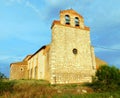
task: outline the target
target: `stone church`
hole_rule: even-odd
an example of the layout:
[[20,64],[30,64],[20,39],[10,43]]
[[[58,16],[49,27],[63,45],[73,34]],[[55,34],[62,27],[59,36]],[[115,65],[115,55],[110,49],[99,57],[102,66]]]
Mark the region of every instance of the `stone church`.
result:
[[52,39],[50,44],[42,47],[37,51],[34,54],[26,56],[23,61],[14,63],[11,63],[10,68],[10,79],[40,79],[47,80],[52,84],[57,84],[72,83],[76,83],[91,82],[92,78],[95,74],[96,68],[100,65],[105,64],[105,62],[95,57],[94,50],[94,49],[91,44],[90,37],[90,28],[84,25],[84,19],[82,16],[72,9],[70,9],[66,10],[60,11],[60,20],[57,20],[53,21],[51,28],[52,32]]

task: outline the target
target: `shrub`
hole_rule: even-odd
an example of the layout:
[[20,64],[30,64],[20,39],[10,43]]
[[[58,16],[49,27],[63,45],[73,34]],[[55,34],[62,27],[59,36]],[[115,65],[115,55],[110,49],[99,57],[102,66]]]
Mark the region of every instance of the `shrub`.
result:
[[91,85],[94,90],[101,91],[109,91],[118,90],[120,86],[119,83],[120,85],[120,73],[119,69],[114,66],[101,66],[96,72],[95,78],[94,76],[93,79],[93,83]]
[[2,73],[0,71],[0,80],[6,78],[6,76]]

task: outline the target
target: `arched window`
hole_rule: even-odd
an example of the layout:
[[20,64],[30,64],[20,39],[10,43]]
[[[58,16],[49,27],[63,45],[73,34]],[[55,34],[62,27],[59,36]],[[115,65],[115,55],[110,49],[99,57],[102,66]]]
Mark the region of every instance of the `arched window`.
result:
[[77,53],[77,49],[75,48],[72,50],[74,52],[72,53],[76,55]]
[[79,18],[77,17],[75,17],[75,26],[79,26]]
[[70,16],[69,15],[65,15],[65,24],[70,24]]

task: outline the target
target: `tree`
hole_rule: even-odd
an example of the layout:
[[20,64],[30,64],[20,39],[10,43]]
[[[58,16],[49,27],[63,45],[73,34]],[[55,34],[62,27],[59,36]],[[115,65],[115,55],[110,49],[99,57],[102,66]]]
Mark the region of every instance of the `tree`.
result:
[[96,72],[96,74],[94,78],[93,79],[93,86],[95,89],[104,90],[102,91],[106,90],[108,91],[109,90],[114,90],[119,88],[120,82],[120,70],[114,66],[110,66],[106,65],[105,66],[101,66]]
[[2,73],[0,71],[0,79],[3,79],[7,77]]

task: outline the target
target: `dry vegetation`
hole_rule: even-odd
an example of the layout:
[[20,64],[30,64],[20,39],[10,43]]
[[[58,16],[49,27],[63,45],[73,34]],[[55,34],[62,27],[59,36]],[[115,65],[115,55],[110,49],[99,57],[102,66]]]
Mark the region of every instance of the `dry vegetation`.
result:
[[[74,84],[58,85],[49,85],[51,84],[47,81],[39,80],[13,80],[15,81],[3,80],[5,81],[1,81],[0,86],[0,98],[118,98],[119,94],[117,95],[113,93],[112,94],[114,95],[111,95],[111,93],[96,93],[92,91],[94,90],[89,87],[78,84]],[[116,97],[113,97],[114,96]]]
[[0,98],[120,98],[120,73],[119,69],[113,66],[101,66],[97,71],[95,77],[93,77],[93,79],[92,83],[80,84],[73,84],[55,85],[51,85],[48,81],[40,80],[18,80],[10,81],[6,79],[5,78],[3,74],[0,75],[2,76],[0,79]]
[[51,84],[47,81],[39,80],[19,80],[17,81],[4,81],[2,85],[6,85],[6,87],[7,85],[6,90],[4,86],[0,87],[2,88],[0,92],[1,96],[1,98],[50,98],[54,97],[58,95],[67,94],[78,94],[87,93],[89,92],[90,93],[94,91],[92,89],[87,87],[83,87],[79,85],[75,84],[63,85],[49,85]]

